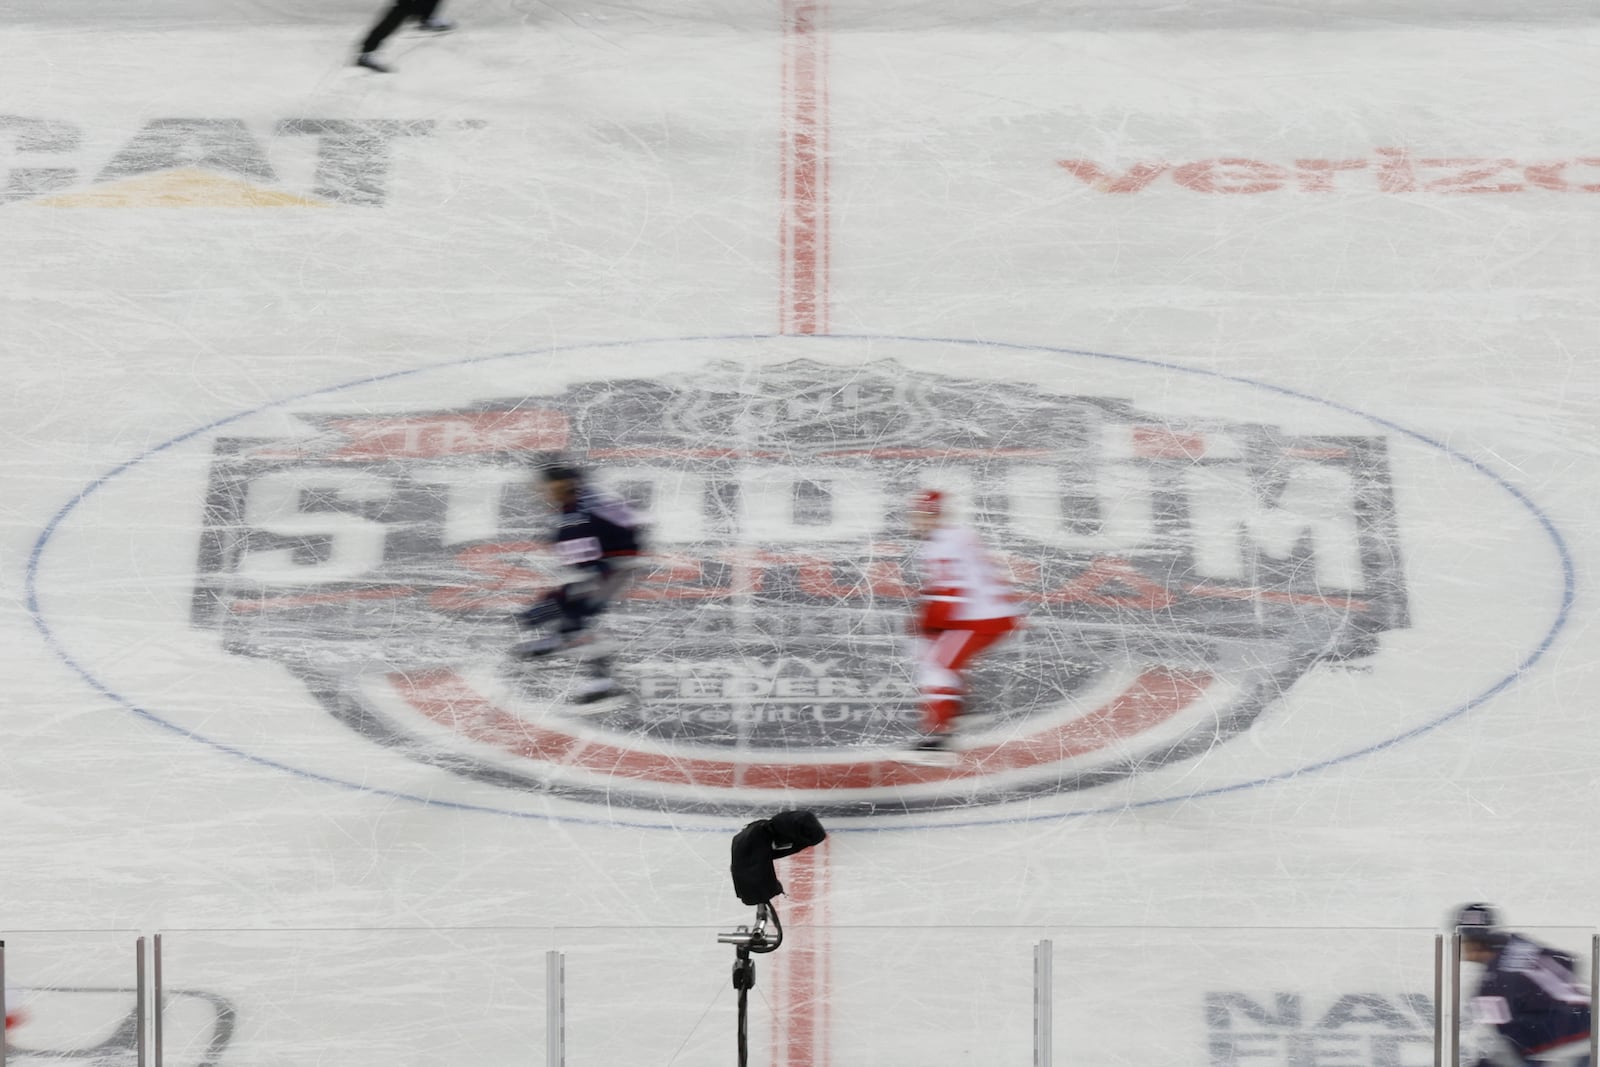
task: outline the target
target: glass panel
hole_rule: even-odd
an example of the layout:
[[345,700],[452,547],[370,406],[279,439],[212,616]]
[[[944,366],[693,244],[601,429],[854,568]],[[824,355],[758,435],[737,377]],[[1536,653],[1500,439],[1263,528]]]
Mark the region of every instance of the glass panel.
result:
[[[566,1043],[568,1064],[672,1064],[676,1067],[733,1062],[737,996],[730,983],[734,948],[716,943],[715,931],[703,929],[565,929],[557,931],[566,954],[567,1006]],[[751,1049],[757,1048],[756,1021],[763,1012],[758,993],[751,993]],[[772,974],[766,963],[772,956],[757,956],[758,991]]]
[[[792,923],[778,952],[753,955],[757,979],[748,1004],[751,1061],[785,1066],[1032,1062],[1034,944],[1047,937],[1054,947],[1053,1059],[1061,1067],[1147,1067],[1152,1063],[1214,1067],[1429,1067],[1433,1061],[1434,930],[951,927],[851,927]],[[163,934],[165,1064],[171,1067],[281,1067],[283,1063],[384,1067],[469,1063],[477,1067],[536,1067],[546,1061],[546,950],[565,952],[568,1063],[721,1065],[734,1058],[738,997],[730,979],[736,950],[717,941],[715,929],[698,927],[363,930],[173,930]],[[135,931],[6,933],[8,982],[29,1018],[13,1035],[10,1064],[37,1067],[69,1059],[86,1067],[131,1067],[135,1060]],[[1540,928],[1526,933],[1575,956],[1586,981],[1592,930]],[[1462,991],[1470,998],[1480,971],[1469,962],[1462,969]]]
[[[1032,1055],[1032,933],[1024,930],[828,927],[790,924],[783,947],[771,954],[753,954],[757,981],[749,997],[749,1062],[804,1067],[825,1064],[877,1067],[890,1064],[1029,1063]],[[737,953],[708,930],[593,931],[558,929],[567,955],[567,1045],[570,1063],[619,1064],[671,1064],[675,1067],[724,1067],[735,1060],[738,997],[730,978]]]
[[1276,1064],[1297,1067],[1430,1067],[1433,1061],[1434,930],[1266,929],[1063,929],[1047,932],[1054,944],[1054,1058],[1056,1064],[1143,1067],[1149,1064],[1269,1067]]
[[309,1067],[314,1064],[435,1067],[446,1062],[485,1067],[523,1067],[543,1063],[545,1052],[545,951],[554,944],[550,930],[432,929],[388,931],[209,931],[172,930],[162,938],[167,1009],[164,1067],[183,1067],[221,1058],[226,1067]]
[[131,1067],[135,1060],[136,940],[139,935],[133,931],[70,932],[62,931],[13,931],[0,934],[4,941],[8,1011],[22,1010],[27,1018],[10,1033],[9,1067],[42,1067],[46,1064],[59,1065],[64,1058],[85,1067],[103,1064]]
[[835,930],[837,964],[831,986],[834,1045],[837,1055],[830,1061],[841,1065],[1030,1064],[1033,1046],[1033,944],[1039,939],[1036,931],[1006,927],[892,928]]

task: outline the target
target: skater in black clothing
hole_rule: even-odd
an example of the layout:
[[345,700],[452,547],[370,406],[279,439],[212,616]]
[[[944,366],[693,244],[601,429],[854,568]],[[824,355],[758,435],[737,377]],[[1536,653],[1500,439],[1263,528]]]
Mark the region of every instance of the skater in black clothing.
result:
[[525,640],[512,647],[512,656],[527,660],[570,651],[588,661],[590,678],[576,689],[575,702],[586,703],[612,695],[617,686],[610,673],[610,657],[591,630],[592,623],[625,591],[642,545],[639,519],[633,510],[617,497],[588,485],[580,469],[567,464],[557,462],[543,468],[542,476],[548,501],[559,512],[554,548],[575,577],[544,594],[536,603],[516,614],[515,619],[525,629],[535,630],[554,624],[555,632]]
[[394,0],[389,9],[372,28],[362,43],[356,64],[379,73],[388,73],[393,69],[377,57],[376,53],[384,41],[408,18],[415,18],[422,29],[434,32],[444,32],[454,28],[453,22],[436,17],[441,0]]
[[1495,908],[1478,902],[1460,907],[1454,920],[1465,960],[1483,966],[1482,976],[1468,1007],[1474,1027],[1463,1036],[1468,1048],[1460,1062],[1471,1067],[1590,1067],[1589,1046],[1591,1011],[1589,990],[1576,979],[1572,956],[1500,927]]

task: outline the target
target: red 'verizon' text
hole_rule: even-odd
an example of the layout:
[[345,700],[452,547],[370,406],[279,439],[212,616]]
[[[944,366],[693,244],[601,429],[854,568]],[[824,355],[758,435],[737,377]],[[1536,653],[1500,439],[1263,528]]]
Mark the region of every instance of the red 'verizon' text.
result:
[[1165,179],[1189,192],[1234,195],[1290,191],[1308,193],[1351,192],[1411,193],[1513,193],[1529,191],[1600,193],[1600,156],[1528,162],[1507,158],[1422,156],[1400,148],[1378,148],[1371,159],[1325,159],[1303,158],[1284,163],[1237,157],[1223,157],[1183,163],[1147,161],[1105,166],[1089,160],[1064,159],[1058,165],[1090,187],[1106,193],[1138,193]]

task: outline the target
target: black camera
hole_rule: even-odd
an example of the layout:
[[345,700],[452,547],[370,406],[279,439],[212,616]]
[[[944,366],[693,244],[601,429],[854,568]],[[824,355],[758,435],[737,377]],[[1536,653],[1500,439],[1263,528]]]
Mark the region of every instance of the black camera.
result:
[[751,905],[764,905],[785,891],[775,872],[774,860],[797,853],[820,843],[826,838],[826,833],[817,817],[809,811],[786,811],[747,824],[732,840],[731,874],[735,892],[741,902]]

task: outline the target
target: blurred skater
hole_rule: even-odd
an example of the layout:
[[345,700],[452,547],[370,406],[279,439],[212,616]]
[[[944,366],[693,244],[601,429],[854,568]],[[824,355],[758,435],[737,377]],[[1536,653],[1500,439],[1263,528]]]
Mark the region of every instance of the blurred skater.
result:
[[524,640],[513,647],[512,654],[519,659],[534,659],[568,651],[587,662],[590,677],[578,687],[574,700],[580,704],[598,700],[614,693],[618,687],[610,672],[610,656],[593,629],[595,621],[625,591],[643,544],[639,519],[633,510],[619,498],[589,485],[581,469],[567,463],[551,463],[541,473],[547,500],[558,513],[554,542],[557,553],[575,577],[542,595],[538,601],[514,616],[519,625],[531,631],[553,626],[552,633]]
[[376,55],[384,41],[408,18],[415,18],[422,29],[432,32],[445,32],[455,28],[453,23],[436,16],[441,0],[393,0],[391,6],[373,27],[361,44],[356,65],[381,73],[389,73],[393,69]]
[[1491,905],[1476,903],[1463,906],[1455,915],[1454,925],[1461,938],[1463,958],[1485,969],[1469,1007],[1471,1050],[1463,1049],[1461,1063],[1467,1067],[1527,1067],[1531,1065],[1561,1065],[1565,1067],[1590,1067],[1589,1047],[1591,1012],[1589,991],[1576,977],[1571,956],[1499,927],[1499,919]]
[[1022,608],[1008,580],[972,529],[946,521],[943,494],[930,489],[915,496],[908,510],[912,534],[921,540],[915,563],[922,582],[912,620],[915,680],[922,700],[923,731],[905,761],[931,765],[952,765],[959,760],[952,744],[952,731],[963,710],[967,688],[965,672],[979,655],[1014,631],[1021,623]]

